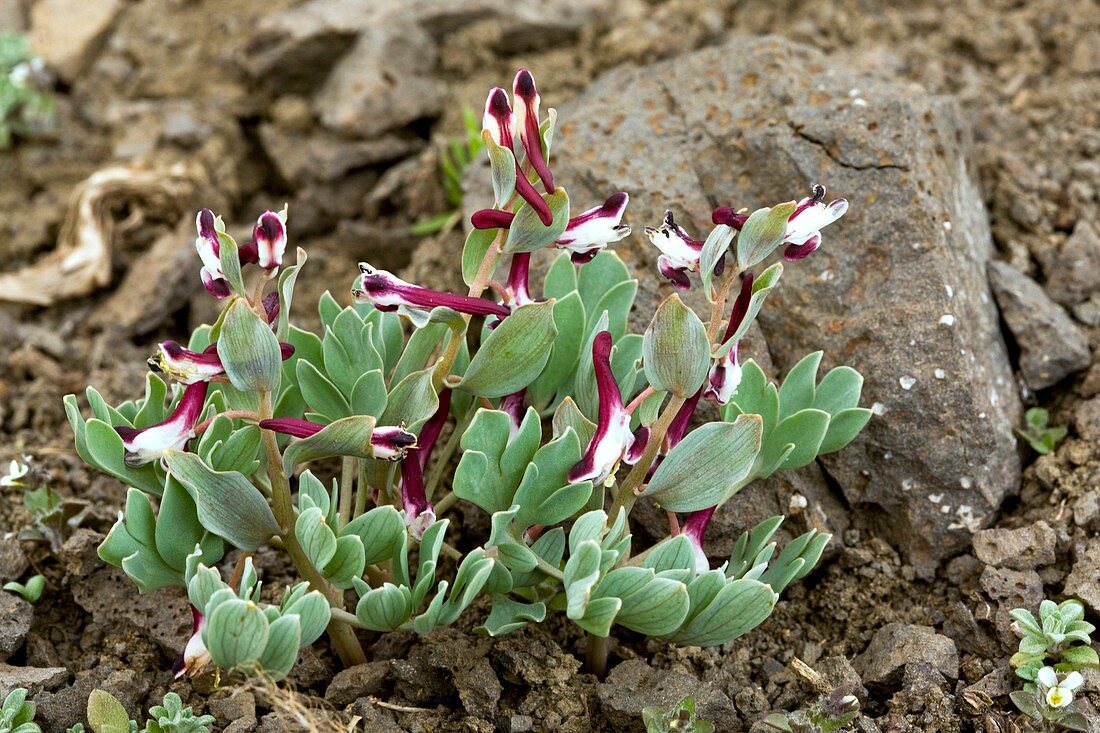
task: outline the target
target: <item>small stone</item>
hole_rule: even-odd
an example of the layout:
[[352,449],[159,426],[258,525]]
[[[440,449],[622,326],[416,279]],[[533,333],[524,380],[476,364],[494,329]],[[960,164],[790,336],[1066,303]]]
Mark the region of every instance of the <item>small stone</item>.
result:
[[1019,368],[1028,386],[1034,390],[1050,387],[1066,377],[1091,365],[1091,355],[1087,337],[1068,315],[1062,307],[1049,298],[1040,286],[1005,262],[993,261],[988,266],[990,282],[1003,317],[1020,350]]
[[28,561],[21,547],[20,542],[15,534],[11,533],[0,537],[0,582],[16,580],[22,577],[29,565]]
[[0,663],[0,700],[16,688],[26,688],[31,697],[44,690],[54,690],[68,680],[69,671],[62,667],[39,668],[35,667],[16,666]]
[[681,672],[651,668],[644,660],[630,660],[621,663],[612,669],[605,682],[598,684],[599,699],[608,723],[615,727],[626,729],[635,725],[644,708],[654,706],[670,709],[689,695],[695,699],[697,715],[706,721],[732,720],[738,715],[732,700],[716,686]]
[[1100,538],[1093,537],[1076,549],[1074,562],[1071,570],[1065,581],[1065,593],[1079,599],[1094,613],[1100,612]]
[[959,663],[958,655],[954,642],[950,639],[937,633],[931,627],[897,623],[890,623],[878,630],[867,648],[854,662],[855,669],[860,670],[864,684],[885,687],[896,685],[901,679],[904,669],[912,663],[925,662],[948,679],[957,679]]
[[0,590],[0,662],[6,661],[21,647],[30,628],[33,617],[33,606],[22,598],[17,595]]
[[1090,530],[1095,530],[1100,516],[1100,496],[1094,491],[1088,491],[1077,498],[1073,505],[1073,515],[1075,525]]
[[347,705],[362,697],[377,695],[381,690],[385,681],[391,670],[391,663],[387,660],[364,663],[345,669],[335,675],[325,693],[325,699],[330,703],[339,707]]
[[215,716],[217,723],[222,726],[239,723],[238,728],[246,724],[250,727],[256,725],[256,702],[255,697],[251,692],[234,690],[229,694],[222,697],[214,697],[208,698],[207,703],[208,712]]
[[30,45],[33,50],[42,57],[61,79],[70,83],[89,67],[104,45],[115,20],[126,4],[123,0],[41,0],[33,4],[31,11]]
[[1077,220],[1075,228],[1063,245],[1059,256],[1053,259],[1045,272],[1047,283],[1047,290],[1052,299],[1066,306],[1072,306],[1086,300],[1100,288],[1100,235],[1094,225],[1084,216]]
[[994,528],[977,532],[973,539],[974,552],[978,559],[989,565],[1017,570],[1030,570],[1040,566],[1052,564],[1055,560],[1056,533],[1044,520],[1018,529]]
[[1080,438],[1095,443],[1100,440],[1100,397],[1095,397],[1078,404],[1074,414],[1074,423]]
[[532,716],[528,715],[512,715],[509,720],[509,733],[528,733],[534,730],[534,722]]

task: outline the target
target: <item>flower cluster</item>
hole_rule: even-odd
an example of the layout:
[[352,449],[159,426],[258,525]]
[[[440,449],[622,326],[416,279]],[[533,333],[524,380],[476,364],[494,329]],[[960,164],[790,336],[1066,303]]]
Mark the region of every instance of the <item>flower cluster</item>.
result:
[[[365,659],[356,630],[424,632],[453,622],[482,594],[493,598],[483,631],[503,635],[558,609],[589,634],[606,638],[615,624],[678,644],[718,645],[762,622],[785,586],[811,572],[829,538],[811,529],[774,554],[778,516],[745,533],[731,557],[718,561],[704,551],[710,519],[738,490],[783,468],[798,468],[851,442],[871,417],[858,403],[862,379],[851,369],[836,369],[818,383],[819,352],[803,358],[777,390],[741,345],[784,268],[769,258],[800,260],[821,246],[820,229],[845,213],[844,199],[825,204],[823,186],[804,199],[753,211],[714,210],[714,230],[696,241],[667,212],[660,228],[647,228],[659,272],[680,290],[700,280],[710,312],[700,317],[673,292],[657,308],[643,334],[628,332],[638,284],[609,245],[628,237],[625,191],[576,215],[550,164],[556,112],[543,113],[534,77],[521,68],[509,93],[494,87],[486,100],[482,137],[492,170],[494,207],[474,213],[458,265],[468,292],[444,293],[361,262],[346,306],[327,293],[318,306],[323,328],[317,334],[292,326],[290,310],[305,251],[287,263],[287,211],[261,213],[248,241],[238,246],[219,217],[205,208],[196,219],[201,284],[222,306],[215,324],[198,328],[185,342],[164,341],[151,359],[144,399],[112,407],[89,388],[87,418],[72,395],[65,406],[82,459],[129,485],[125,510],[100,548],[100,557],[121,567],[144,592],[172,584],[187,588],[195,623],[176,672],[194,676],[211,667],[283,677],[303,647],[327,632],[347,665]],[[264,603],[251,553],[269,543],[283,549],[302,579],[277,605]],[[490,532],[481,545],[462,551],[448,543],[448,511],[461,501],[487,512]],[[669,515],[669,536],[632,557],[630,514],[639,501],[655,502]],[[218,566],[230,546],[241,551],[226,583]],[[701,421],[704,398],[719,406],[720,420]],[[441,553],[454,560],[454,576],[439,580]],[[338,477],[324,481],[313,473],[331,467],[338,458]]]

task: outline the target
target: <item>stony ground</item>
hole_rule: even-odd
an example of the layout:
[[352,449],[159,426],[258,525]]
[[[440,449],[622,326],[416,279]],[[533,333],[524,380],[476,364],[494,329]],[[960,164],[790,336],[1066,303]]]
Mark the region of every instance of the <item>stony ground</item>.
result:
[[[863,367],[881,419],[850,451],[761,488],[729,508],[708,539],[719,550],[752,518],[788,509],[794,493],[812,500],[792,524],[834,530],[835,549],[822,569],[790,590],[767,625],[725,649],[670,649],[624,633],[605,683],[579,673],[582,638],[556,623],[493,642],[470,634],[479,613],[425,639],[389,634],[372,640],[370,664],[341,672],[326,648],[305,652],[291,679],[307,704],[353,716],[370,731],[634,731],[646,704],[673,704],[689,692],[720,731],[749,730],[768,710],[803,707],[819,693],[795,658],[819,672],[827,686],[852,685],[863,703],[860,731],[1014,730],[1007,610],[1048,597],[1078,597],[1100,615],[1100,368],[1095,357],[1100,331],[1100,11],[1092,0],[980,3],[710,0],[454,0],[448,2],[177,0],[0,0],[0,26],[26,30],[57,77],[55,129],[0,156],[0,301],[0,331],[7,347],[0,363],[0,461],[26,454],[78,513],[61,548],[13,539],[29,521],[18,492],[0,488],[0,580],[46,574],[47,591],[35,607],[0,592],[0,688],[30,686],[48,731],[79,720],[90,689],[107,688],[135,714],[171,689],[234,731],[301,729],[285,692],[173,681],[168,670],[189,625],[184,597],[166,592],[142,598],[94,553],[122,503],[121,485],[84,468],[73,453],[60,398],[91,383],[115,401],[137,394],[150,343],[210,319],[213,309],[195,279],[189,212],[208,205],[241,227],[259,210],[290,202],[291,230],[310,254],[299,302],[344,289],[359,259],[433,279],[462,241],[458,229],[420,238],[407,226],[448,209],[438,171],[438,147],[461,128],[461,111],[524,64],[536,72],[546,104],[563,109],[562,176],[593,196],[615,185],[631,190],[634,228],[657,220],[666,201],[699,227],[714,203],[755,206],[792,195],[775,187],[821,176],[854,207],[766,322],[752,355],[781,372],[810,347],[800,332],[825,340],[832,358]],[[1044,405],[1071,433],[1054,454],[1039,457],[1011,440],[1022,406]],[[76,234],[80,202],[111,248],[90,253],[86,266],[61,274],[57,263],[85,240]],[[621,250],[642,276],[643,301],[659,291],[638,236]],[[272,588],[285,574],[274,557],[259,556]],[[942,315],[960,314],[959,329],[944,335]]]

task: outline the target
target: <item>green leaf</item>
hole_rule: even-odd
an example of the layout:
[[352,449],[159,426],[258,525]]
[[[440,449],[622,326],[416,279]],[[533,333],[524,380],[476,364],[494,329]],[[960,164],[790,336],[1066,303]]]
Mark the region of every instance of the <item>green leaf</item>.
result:
[[[329,624],[331,617],[331,612],[328,600],[319,591],[309,591],[288,603],[285,598],[280,611],[282,615],[298,615],[301,628],[301,643],[302,647],[310,645],[319,638]],[[296,587],[303,590],[309,586],[303,583]]]
[[386,560],[392,556],[399,542],[404,543],[406,536],[405,526],[399,512],[393,506],[378,506],[354,519],[342,528],[340,532],[341,537],[353,535],[359,537],[365,549],[364,564],[371,564]]
[[709,423],[689,433],[668,455],[658,468],[643,494],[651,496],[669,511],[688,512],[711,507],[721,503],[729,492],[748,476],[761,445],[761,419],[755,415],[742,415],[731,423]]
[[818,450],[818,454],[822,455],[834,452],[844,447],[854,439],[868,423],[872,415],[871,410],[857,407],[839,411],[834,414],[829,422],[827,431]]
[[378,424],[386,426],[404,426],[406,430],[415,433],[438,410],[438,396],[432,383],[433,369],[429,367],[409,374],[390,390],[387,401],[387,406]]
[[643,361],[646,377],[653,387],[685,398],[695,393],[706,378],[711,363],[710,348],[705,328],[698,316],[674,294],[661,303],[644,335],[643,348]]
[[165,459],[170,471],[188,491],[196,505],[199,519],[202,525],[240,549],[255,550],[280,530],[271,510],[261,493],[241,473],[212,471],[197,455],[176,451],[166,451]]
[[261,609],[252,602],[236,599],[232,599],[219,604],[206,620],[202,633],[203,640],[209,650],[213,663],[224,668],[247,667],[258,661],[266,646],[269,634],[269,621]]
[[667,578],[653,578],[653,570],[642,568],[618,568],[607,575],[597,591],[597,595],[604,595],[604,584],[611,584],[612,576],[622,571],[641,571],[647,575],[648,581],[635,586],[633,591],[621,596],[613,586],[608,588],[606,596],[622,598],[622,605],[615,619],[616,623],[629,629],[650,636],[658,636],[674,632],[679,629],[689,611],[689,599],[686,584]]
[[769,208],[762,208],[750,214],[737,239],[737,256],[738,264],[741,269],[746,269],[766,259],[781,243],[786,232],[787,222],[796,209],[796,203],[792,201]]
[[351,402],[350,406],[353,413],[359,415],[367,415],[377,418],[384,413],[388,400],[386,384],[381,369],[376,369],[361,375],[356,382],[351,393]]
[[461,264],[463,280],[468,285],[473,283],[487,253],[498,233],[499,229],[472,229],[466,239],[461,258]]
[[556,257],[547,271],[544,281],[543,296],[546,299],[554,298],[560,300],[570,293],[578,289],[577,268],[572,263],[568,252],[562,251]]
[[568,471],[581,459],[581,447],[576,434],[568,429],[562,436],[539,448],[528,465],[515,495],[514,502],[520,505],[520,509],[514,520],[519,531],[534,525],[553,525],[570,517],[584,506],[592,491],[591,481],[572,485],[568,480]]
[[96,733],[130,733],[130,719],[128,713],[118,700],[108,693],[99,689],[94,689],[90,694],[87,707],[87,719],[92,730]]
[[717,225],[710,233],[704,243],[701,251],[699,267],[703,290],[708,300],[711,301],[712,282],[715,268],[724,257],[734,239],[735,231],[729,225]]
[[522,628],[529,621],[540,623],[545,620],[547,611],[546,604],[541,602],[531,603],[524,603],[513,600],[504,594],[497,594],[492,597],[492,609],[484,624],[475,630],[495,637],[504,635]]
[[273,391],[279,388],[281,373],[281,353],[278,341],[270,326],[253,311],[245,300],[241,299],[229,306],[217,344],[217,351],[232,385],[240,390],[248,392]]
[[195,503],[183,486],[172,477],[168,477],[162,497],[155,529],[155,540],[157,552],[167,565],[178,571],[183,571],[188,557],[202,540],[205,530],[199,521]]
[[695,556],[687,535],[679,534],[674,536],[667,538],[656,545],[647,553],[642,567],[651,568],[659,573],[670,570],[685,569],[695,571]]
[[296,375],[303,398],[312,410],[330,421],[336,420],[350,415],[351,411],[347,401],[338,388],[310,362],[303,359],[296,363]]
[[267,642],[263,652],[258,661],[259,665],[272,680],[279,680],[286,676],[293,666],[297,658],[300,646],[301,636],[301,627],[298,616],[293,615],[286,615],[278,618],[270,623]]
[[492,176],[492,184],[494,195],[494,208],[503,209],[515,192],[516,174],[516,163],[515,158],[511,150],[497,144],[487,130],[482,132],[482,139],[490,161]]
[[373,459],[373,448],[370,441],[375,427],[375,418],[365,415],[358,415],[340,419],[326,426],[316,434],[293,441],[284,451],[284,466],[289,473],[296,467],[304,463],[330,457],[345,456],[369,459]]
[[619,284],[631,279],[630,271],[617,254],[613,251],[605,250],[596,256],[592,261],[580,268],[577,288],[580,293],[585,310],[589,317],[599,317],[601,311],[596,310],[597,304],[606,293]]
[[816,394],[816,375],[824,352],[818,351],[805,356],[790,370],[779,389],[780,405],[779,421],[800,411],[814,406]]
[[863,377],[856,370],[846,366],[840,366],[829,371],[821,381],[817,384],[812,407],[825,411],[834,416],[844,410],[853,408],[858,405],[863,383]]
[[237,296],[246,297],[247,293],[242,274],[238,246],[234,239],[227,234],[223,230],[219,230],[217,235],[219,242],[219,259],[223,275],[230,288]]
[[586,418],[571,397],[567,396],[559,405],[554,413],[552,421],[553,436],[557,438],[564,434],[567,429],[572,429],[577,435],[581,445],[586,446],[590,443],[596,429],[596,424]]
[[586,306],[587,323],[586,330],[588,336],[596,329],[596,324],[604,313],[608,314],[605,328],[611,333],[613,340],[619,341],[625,335],[631,309],[638,290],[638,281],[632,279],[609,287],[596,303],[593,310],[589,311]]
[[382,587],[372,589],[362,596],[356,607],[356,617],[364,627],[370,630],[383,632],[395,630],[409,618],[413,610],[411,594],[408,588],[386,582]]
[[685,646],[714,646],[727,643],[759,625],[769,616],[778,597],[767,585],[754,580],[739,580],[725,581],[720,571],[714,570],[697,576],[688,586],[691,607],[686,620],[680,630],[668,637],[668,641]]
[[577,625],[593,636],[606,637],[610,634],[610,630],[622,605],[621,598],[598,598],[588,603],[583,616],[574,620]]
[[563,579],[567,600],[567,616],[575,622],[584,616],[596,584],[599,580],[602,551],[599,542],[590,539],[582,542],[572,552],[563,572]]
[[798,468],[809,464],[816,458],[830,422],[828,413],[814,409],[805,409],[781,420],[764,442],[759,458],[760,471],[755,472],[760,477],[768,476],[781,468]]
[[307,252],[300,247],[296,247],[296,264],[285,268],[278,278],[278,291],[280,295],[280,309],[277,322],[276,333],[278,340],[287,341],[290,334],[290,316],[296,282],[298,276],[307,259]]
[[508,231],[508,235],[502,250],[505,254],[536,251],[553,243],[564,233],[570,216],[570,201],[564,189],[558,188],[555,192],[544,197],[552,215],[552,223],[548,226],[544,225],[533,208],[525,202],[518,209]]
[[324,568],[335,555],[337,547],[337,540],[334,532],[328,525],[320,508],[312,507],[302,512],[298,517],[295,524],[295,534],[306,555],[314,567]]
[[515,392],[530,384],[541,373],[549,358],[550,350],[557,332],[554,322],[554,300],[523,305],[493,330],[474,356],[458,386],[463,390],[489,398],[501,397]]
[[528,388],[528,395],[533,405],[547,405],[559,390],[573,375],[577,365],[585,335],[586,318],[579,293],[574,290],[555,302],[553,312],[555,329],[557,334],[552,344],[549,358],[539,376]]

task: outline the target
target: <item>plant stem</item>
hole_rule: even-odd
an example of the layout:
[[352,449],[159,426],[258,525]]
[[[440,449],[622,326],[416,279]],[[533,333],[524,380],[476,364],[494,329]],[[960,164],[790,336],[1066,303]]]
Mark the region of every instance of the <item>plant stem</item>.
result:
[[339,512],[340,528],[352,520],[353,498],[353,491],[356,462],[355,458],[346,456],[342,458],[341,477],[339,488]]
[[592,674],[602,681],[606,678],[607,670],[607,664],[610,648],[610,637],[602,637],[589,634],[587,640],[587,645],[585,663],[585,672]]
[[636,500],[636,491],[642,484],[657,455],[668,429],[686,398],[673,395],[658,419],[651,428],[650,437],[642,456],[621,484],[617,487],[614,499],[608,515],[613,522],[620,509],[625,507],[628,515]]
[[433,507],[437,517],[442,516],[442,514],[451,508],[457,502],[458,498],[453,492],[448,492],[445,496],[441,498],[439,502],[435,503]]
[[[501,246],[506,235],[506,230],[501,229],[498,233],[496,238],[486,251],[478,271],[468,291],[469,297],[480,297],[486,288],[501,255]],[[451,331],[451,337],[433,375],[433,382],[437,391],[442,387],[444,379],[448,376],[465,338],[471,318],[470,314],[463,314],[465,325],[461,330]]]
[[362,515],[366,510],[366,506],[369,495],[369,488],[367,478],[366,461],[363,459],[356,459],[357,471],[358,476],[356,488],[356,492],[353,518]]
[[[280,536],[288,554],[299,573],[313,589],[322,593],[329,601],[330,605],[342,605],[342,593],[337,589],[333,588],[307,557],[294,532],[295,512],[292,503],[290,482],[283,468],[283,462],[274,431],[261,430],[263,442],[268,464],[267,468],[272,487],[272,510],[281,529]],[[328,632],[345,667],[366,662],[366,657],[352,629],[343,622],[333,619],[328,626]],[[262,391],[260,395],[260,415],[263,420],[272,415],[272,400],[270,391]]]
[[217,413],[197,424],[194,429],[196,436],[202,434],[212,423],[218,417],[227,417],[231,419],[244,419],[254,422],[258,422],[260,418],[256,413],[250,410],[227,410],[220,413]]
[[561,570],[551,565],[544,559],[536,553],[531,553],[535,555],[536,561],[536,568],[543,573],[560,581],[563,580],[563,574]]

